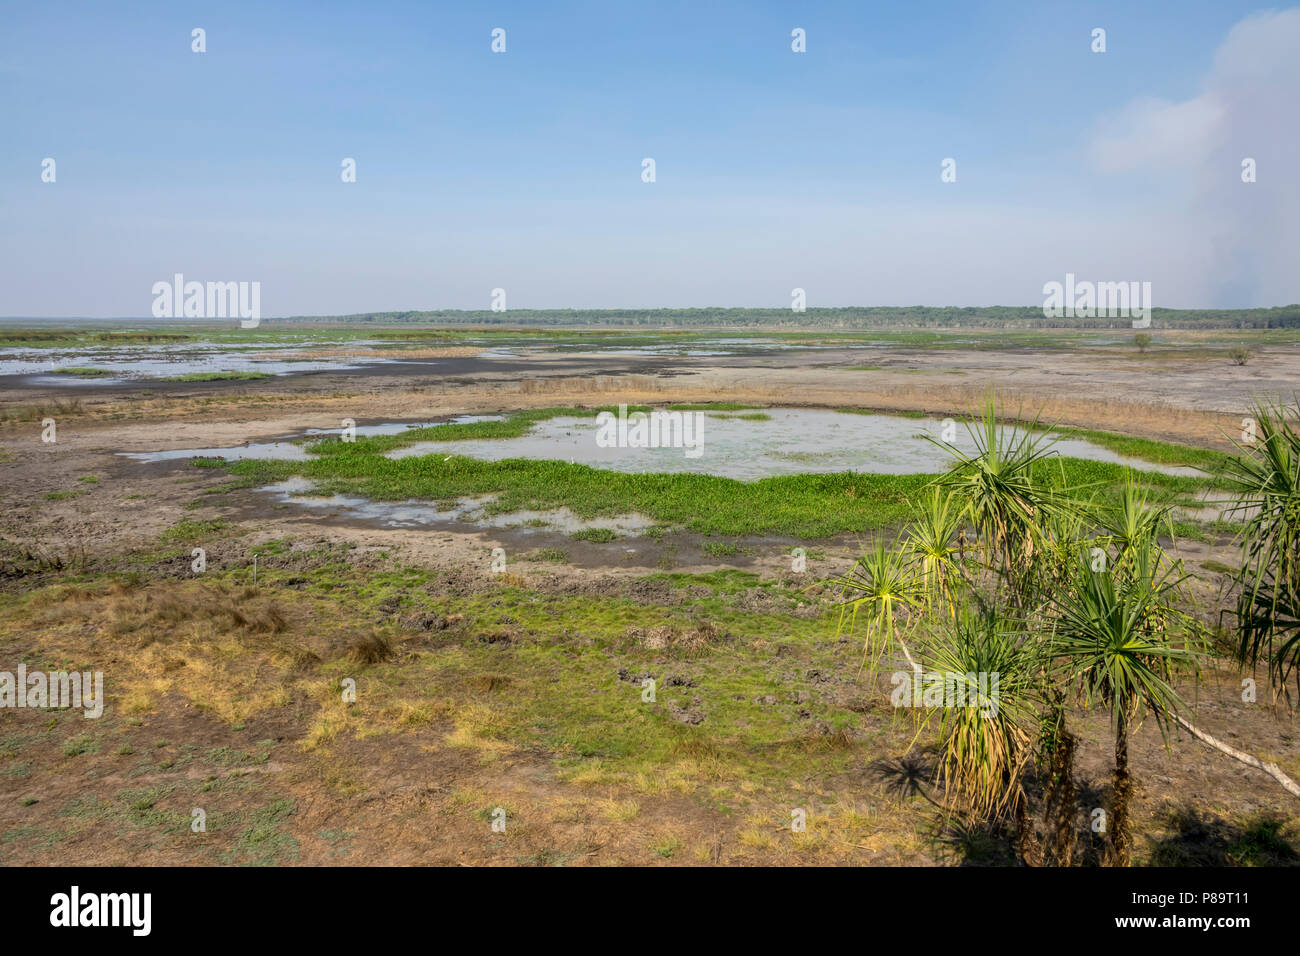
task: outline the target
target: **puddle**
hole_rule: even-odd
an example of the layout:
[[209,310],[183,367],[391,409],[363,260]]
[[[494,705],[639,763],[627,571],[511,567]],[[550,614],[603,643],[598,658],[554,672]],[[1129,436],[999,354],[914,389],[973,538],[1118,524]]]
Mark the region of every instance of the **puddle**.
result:
[[528,531],[572,533],[580,530],[599,529],[609,530],[621,537],[640,533],[653,526],[654,521],[639,515],[584,519],[565,508],[543,511],[521,511],[499,514],[486,514],[496,496],[466,497],[442,503],[417,500],[395,502],[373,501],[358,496],[313,494],[313,484],[305,478],[292,478],[256,490],[274,497],[278,502],[320,511],[332,512],[331,517],[345,517],[375,522],[385,527],[416,528],[455,523],[467,523],[487,527]]
[[[944,421],[884,415],[863,415],[816,409],[766,408],[767,420],[746,420],[737,413],[702,413],[700,455],[689,458],[685,448],[607,448],[597,443],[597,418],[566,417],[537,422],[529,434],[514,438],[417,443],[388,453],[393,459],[427,455],[457,455],[496,461],[511,458],[570,461],[604,469],[631,473],[694,472],[750,481],[773,475],[843,472],[890,474],[939,473],[950,467],[952,457],[924,437],[940,435]],[[604,528],[621,537],[636,535],[654,524],[639,514],[585,520],[567,509],[490,513],[493,497],[464,498],[442,503],[418,500],[387,502],[346,495],[312,495],[313,484],[301,477],[258,489],[283,503],[402,529],[461,523],[497,528],[571,533]],[[151,462],[192,458],[309,460],[305,445],[292,440],[340,433],[340,429],[312,429],[277,440],[226,448],[184,449],[122,455],[138,461]],[[1057,440],[1052,449],[1061,455],[1120,464],[1175,475],[1200,475],[1195,469],[1161,466],[1120,455],[1078,438]],[[463,415],[439,422],[389,423],[356,427],[357,435],[397,434],[412,428],[502,420],[502,415]],[[959,422],[955,443],[963,452],[974,453],[974,441]]]
[[[773,475],[846,472],[889,474],[940,473],[952,464],[948,452],[926,440],[925,435],[940,437],[943,420],[855,414],[813,409],[774,408],[763,410],[769,420],[745,420],[742,413],[702,413],[699,454],[689,458],[685,448],[609,448],[597,443],[597,418],[562,417],[538,422],[528,434],[514,438],[415,443],[388,453],[391,458],[458,455],[493,461],[514,458],[567,461],[628,473],[701,473],[750,481]],[[122,455],[147,463],[196,457],[306,460],[311,456],[291,439],[340,433],[341,429],[313,429],[275,441],[223,448],[184,449]],[[1051,446],[1060,455],[1113,463],[1172,475],[1199,476],[1193,468],[1164,466],[1123,456],[1081,439],[1065,438]],[[427,425],[502,420],[501,415],[462,415],[443,422],[393,423],[356,427],[357,435],[392,434]],[[963,452],[974,453],[974,442],[959,422],[954,443]]]
[[[349,370],[372,364],[392,363],[399,360],[379,356],[309,359],[278,357],[276,353],[337,346],[346,343],[314,342],[309,347],[296,342],[265,343],[253,348],[218,347],[208,343],[189,342],[172,344],[30,347],[0,348],[0,375],[36,375],[41,377],[34,384],[49,385],[94,384],[118,384],[126,380],[149,381],[197,373],[254,372],[271,376],[303,371]],[[96,378],[53,373],[63,367],[92,367],[112,373]],[[346,342],[352,348],[366,347],[367,342]]]
[[[179,449],[139,453],[119,453],[124,457],[143,462],[153,462],[195,458],[221,458],[231,462],[245,459],[302,461],[310,458],[303,445],[294,443],[294,439],[342,434],[342,426],[331,429],[308,429],[271,442],[251,443],[233,447]],[[436,421],[405,423],[390,423],[356,426],[355,433],[360,437],[395,434],[412,429],[442,424],[461,424],[504,420],[502,415],[463,415]]]
[[119,452],[123,457],[142,462],[154,462],[194,458],[221,458],[231,462],[245,459],[302,461],[309,458],[303,447],[287,440],[261,443],[251,443],[240,446],[221,448],[181,449],[156,452],[138,453]]
[[[689,458],[683,448],[602,448],[597,442],[597,419],[565,417],[538,422],[528,434],[515,438],[416,443],[389,453],[389,457],[400,458],[433,454],[460,455],[486,460],[514,458],[563,460],[621,472],[684,472],[701,473],[749,481],[780,474],[852,472],[891,474],[935,473],[947,470],[952,460],[948,453],[925,439],[925,433],[939,439],[943,421],[883,415],[858,415],[827,410],[774,408],[764,410],[771,420],[748,421],[736,416],[744,413],[704,413],[700,454]],[[1052,447],[1060,455],[1128,465],[1137,469],[1184,475],[1199,475],[1194,469],[1162,466],[1120,455],[1081,439],[1060,439]],[[965,428],[958,422],[955,446],[971,454],[976,448]]]

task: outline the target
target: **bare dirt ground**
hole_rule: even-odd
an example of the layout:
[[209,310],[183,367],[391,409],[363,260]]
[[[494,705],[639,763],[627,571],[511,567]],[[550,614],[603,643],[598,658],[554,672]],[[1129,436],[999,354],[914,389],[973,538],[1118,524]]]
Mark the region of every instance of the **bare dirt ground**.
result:
[[[346,552],[352,568],[385,568],[396,562],[433,570],[472,598],[500,586],[478,572],[498,545],[513,553],[563,543],[569,562],[514,567],[519,584],[543,595],[618,597],[648,608],[669,605],[681,595],[643,580],[658,570],[702,573],[731,567],[774,578],[788,572],[788,541],[750,541],[749,553],[719,562],[686,534],[610,548],[549,534],[458,526],[419,532],[275,506],[252,490],[203,501],[227,477],[178,462],[139,464],[120,453],[239,445],[338,425],[346,417],[361,425],[558,405],[716,401],[870,408],[962,416],[992,386],[1003,401],[1062,424],[1227,449],[1254,397],[1290,397],[1300,383],[1300,351],[1258,353],[1245,368],[1195,357],[1151,359],[1089,352],[959,351],[808,352],[721,359],[574,355],[487,359],[471,350],[418,350],[391,366],[290,376],[262,382],[47,388],[0,381],[0,409],[33,408],[0,425],[1,537],[74,564],[155,548],[160,536],[181,521],[220,519],[238,528],[237,542],[215,546],[211,561],[240,563],[262,542],[288,539]],[[137,714],[120,708],[107,732],[122,743],[69,754],[84,722],[77,714],[0,710],[0,863],[39,863],[944,863],[973,858],[969,837],[935,836],[936,816],[924,782],[924,754],[907,753],[912,730],[881,708],[865,707],[855,747],[834,776],[739,784],[730,798],[671,782],[587,782],[537,748],[471,749],[446,743],[456,723],[436,717],[401,734],[338,737],[327,750],[298,746],[318,722],[319,702],[285,676],[283,703],[241,721],[224,720],[165,689]],[[1136,812],[1153,862],[1234,862],[1257,843],[1287,862],[1286,847],[1300,846],[1296,803],[1265,776],[1185,738],[1170,749],[1150,724],[1135,741]],[[1227,741],[1300,773],[1296,720],[1265,702],[1243,706],[1240,674],[1223,668],[1209,673],[1199,692],[1199,724]],[[115,595],[74,598],[42,628],[7,635],[1,669],[12,669],[10,659],[58,660],[109,625]],[[1101,806],[1112,756],[1105,719],[1086,718],[1077,771],[1085,794]],[[188,816],[206,792],[221,795],[228,823],[201,835],[154,815]],[[1233,562],[1230,546],[1187,542],[1182,553],[1191,567]],[[813,680],[810,691],[841,702],[864,693],[850,667],[826,687]],[[828,540],[818,574],[833,574],[851,563],[857,541]],[[790,838],[787,806],[799,799],[818,809],[806,842]],[[1217,575],[1198,569],[1197,599],[1209,614],[1217,601]],[[513,825],[495,834],[481,812],[489,805],[509,806]],[[39,441],[45,415],[58,420],[58,443]],[[846,747],[840,737],[803,737],[804,747]],[[0,604],[17,599],[30,584],[11,580]]]

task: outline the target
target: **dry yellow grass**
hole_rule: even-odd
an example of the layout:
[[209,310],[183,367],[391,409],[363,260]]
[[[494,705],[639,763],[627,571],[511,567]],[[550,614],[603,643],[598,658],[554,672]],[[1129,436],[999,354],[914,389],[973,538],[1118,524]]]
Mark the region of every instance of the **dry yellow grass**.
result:
[[599,802],[598,806],[606,818],[618,822],[627,822],[637,817],[641,810],[641,805],[635,800],[627,800],[619,801],[611,799],[607,799]]

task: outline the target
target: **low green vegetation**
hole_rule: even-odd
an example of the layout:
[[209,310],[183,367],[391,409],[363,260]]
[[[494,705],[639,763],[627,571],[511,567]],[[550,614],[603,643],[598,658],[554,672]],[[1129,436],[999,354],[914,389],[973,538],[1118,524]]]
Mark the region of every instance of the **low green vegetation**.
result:
[[[480,834],[497,806],[541,839],[505,852],[533,862],[592,862],[591,829],[568,839],[582,819],[644,822],[642,861],[706,861],[721,830],[729,862],[934,862],[950,832],[977,832],[1029,863],[1091,863],[1099,847],[1110,862],[1178,862],[1170,842],[1144,841],[1149,803],[1130,812],[1129,742],[1143,716],[1162,723],[1185,713],[1171,675],[1195,673],[1202,637],[1183,612],[1181,571],[1161,545],[1172,527],[1168,504],[1203,490],[1207,483],[1054,456],[1045,430],[1027,428],[1028,446],[988,430],[982,448],[936,476],[806,475],[746,482],[687,475],[628,475],[557,462],[483,462],[440,455],[390,460],[381,451],[428,435],[318,442],[308,461],[219,463],[246,484],[299,473],[322,485],[397,497],[454,497],[473,487],[498,496],[497,506],[647,513],[660,525],[710,528],[704,552],[724,558],[747,552],[732,536],[751,528],[905,528],[896,546],[884,535],[839,582],[863,642],[836,640],[825,583],[786,572],[791,541],[773,545],[780,571],[664,572],[582,590],[536,587],[554,571],[522,564],[567,561],[561,547],[520,554],[510,574],[490,575],[485,546],[478,583],[461,568],[418,567],[318,539],[259,542],[260,587],[251,589],[247,562],[214,562],[205,575],[149,579],[147,559],[166,563],[232,528],[223,520],[179,522],[161,536],[167,550],[20,593],[0,610],[0,638],[30,641],[32,620],[45,619],[36,653],[57,660],[76,654],[93,626],[100,651],[118,660],[108,721],[73,721],[45,732],[59,771],[84,774],[88,789],[131,773],[148,779],[69,800],[58,818],[4,834],[0,852],[35,854],[49,841],[74,853],[92,833],[138,852],[184,837],[200,790],[254,787],[236,807],[214,801],[202,858],[217,863],[315,862],[321,849],[304,825],[335,847],[352,831],[319,829],[322,810],[380,804],[390,785],[373,771],[376,754],[399,755],[414,778],[500,780],[520,757],[548,772],[528,775],[528,790],[428,788],[418,811],[447,828]],[[1255,468],[1236,472],[1260,543],[1253,555],[1264,579],[1293,579],[1295,490],[1283,426],[1258,413],[1260,439],[1276,453],[1245,450]],[[910,654],[926,672],[1000,672],[998,711],[918,705],[915,723],[893,707],[888,686],[860,664]],[[1263,821],[1229,844],[1230,863],[1293,862],[1292,829]],[[914,778],[912,796],[864,786],[864,767],[910,750],[938,760]],[[19,779],[48,806],[38,743],[0,739],[0,773]],[[1072,766],[1076,740],[1103,741],[1115,767]],[[1285,620],[1274,618],[1256,656],[1285,666]],[[786,813],[817,798],[808,833],[791,837]],[[1110,826],[1102,836],[1075,825],[1093,806],[1104,806]],[[358,674],[365,692],[358,705],[339,702],[338,681]],[[187,722],[153,717],[195,712],[206,715],[198,743],[185,739]],[[684,807],[698,822],[679,831],[659,823]],[[299,812],[295,801],[310,786],[321,802]],[[1276,604],[1264,599],[1247,608],[1260,623]],[[266,767],[273,754],[287,773],[229,773]],[[657,700],[642,698],[645,678],[657,681]],[[1041,839],[1024,823],[1048,822]],[[1201,747],[1184,734],[1171,747]]]
[[47,492],[42,496],[45,500],[56,501],[71,499],[87,493],[85,489],[80,489],[76,490],[71,490],[51,492]]
[[840,407],[833,410],[841,413],[867,416],[882,415],[912,419],[924,419],[929,417],[926,412],[914,410],[899,410],[884,412],[867,408]]
[[[207,459],[194,462],[207,467],[227,467],[247,485],[267,484],[296,476],[308,478],[322,494],[352,494],[383,501],[414,499],[449,501],[462,496],[495,496],[486,508],[489,514],[568,508],[583,519],[638,513],[663,525],[711,535],[784,534],[806,539],[898,526],[906,520],[909,502],[937,476],[842,473],[779,475],[748,482],[702,474],[648,474],[616,472],[554,460],[514,459],[487,461],[460,456],[431,455],[389,458],[386,453],[416,442],[515,437],[526,433],[535,422],[562,416],[591,416],[608,409],[549,408],[514,413],[499,421],[438,425],[346,442],[335,436],[309,444],[307,461],[245,460],[228,464]],[[1117,494],[1127,470],[1116,464],[1064,457],[1047,457],[1033,466],[1040,475],[1102,500]],[[1141,484],[1181,504],[1197,505],[1196,496],[1214,485],[1211,479],[1142,472]],[[1088,432],[1089,438],[1102,438],[1129,453],[1208,463],[1217,455],[1144,440]]]
[[1231,456],[1225,453],[1214,450],[1103,431],[1066,427],[1051,427],[1050,431],[1058,436],[1082,439],[1123,456],[1167,466],[1183,466],[1197,468],[1210,472],[1219,470]]
[[267,373],[243,371],[245,372],[197,372],[162,378],[158,381],[167,382],[202,382],[225,381],[250,381],[267,379],[273,377]]
[[[268,484],[298,475],[312,480],[322,494],[352,494],[384,501],[415,499],[449,501],[462,496],[496,496],[486,508],[490,514],[565,508],[586,519],[636,513],[662,524],[704,534],[727,535],[785,534],[807,539],[898,526],[908,517],[908,503],[937,476],[842,473],[781,475],[750,482],[699,474],[628,474],[559,461],[516,459],[492,462],[457,456],[424,456],[390,459],[374,452],[352,450],[363,441],[328,444],[332,453],[304,461],[243,460],[226,466],[248,485]],[[1116,493],[1126,473],[1122,466],[1073,458],[1056,458],[1039,465],[1074,487],[1090,490],[1101,499]],[[1143,472],[1142,481],[1147,486],[1189,502],[1208,485],[1201,479]]]
[[124,344],[167,344],[192,340],[194,336],[181,332],[167,331],[120,330],[106,331],[91,324],[80,328],[18,327],[0,330],[0,347],[18,348],[63,347],[82,345],[98,346]]
[[763,406],[750,405],[732,402],[714,402],[712,403],[682,403],[670,404],[665,407],[669,410],[676,411],[730,412],[759,409]]
[[549,547],[547,548],[542,548],[524,555],[524,560],[535,562],[558,563],[567,563],[569,559],[568,552],[558,548]]
[[[312,454],[324,457],[346,457],[382,455],[390,451],[419,442],[457,441],[516,438],[527,434],[536,423],[559,417],[593,417],[603,411],[617,414],[618,406],[601,406],[593,408],[557,407],[517,411],[500,420],[441,424],[411,429],[394,434],[359,437],[346,443],[337,435],[324,440],[304,440]],[[651,406],[634,405],[626,407],[628,412],[650,412]]]
[[195,520],[183,520],[170,528],[162,534],[161,539],[166,542],[183,543],[199,543],[223,535],[230,530],[231,526],[228,522],[222,519]]
[[105,369],[90,367],[64,367],[54,369],[51,374],[65,375],[81,377],[103,377],[113,375],[112,371]]

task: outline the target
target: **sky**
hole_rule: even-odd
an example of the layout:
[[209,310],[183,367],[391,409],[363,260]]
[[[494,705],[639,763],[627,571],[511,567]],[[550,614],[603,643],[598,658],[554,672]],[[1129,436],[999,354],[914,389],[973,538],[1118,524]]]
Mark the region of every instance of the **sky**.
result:
[[[1300,9],[1225,0],[1161,2],[633,2],[108,3],[0,2],[0,317],[148,317],[156,281],[259,281],[264,316],[487,307],[502,288],[509,308],[789,307],[796,287],[811,307],[886,305],[1040,305],[1048,281],[1150,281],[1156,307],[1217,309],[1300,303]],[[492,30],[505,30],[505,53],[492,52]],[[355,159],[356,182],[343,182],[343,159]],[[805,31],[807,52],[792,51],[794,29]],[[192,51],[194,28],[205,30],[205,53]],[[1241,181],[1245,158],[1255,160],[1255,182]],[[956,181],[942,181],[944,159],[955,160]],[[1105,52],[1093,52],[1095,28],[1105,29]],[[643,159],[654,159],[654,182],[643,182]]]

